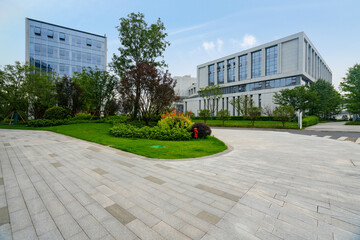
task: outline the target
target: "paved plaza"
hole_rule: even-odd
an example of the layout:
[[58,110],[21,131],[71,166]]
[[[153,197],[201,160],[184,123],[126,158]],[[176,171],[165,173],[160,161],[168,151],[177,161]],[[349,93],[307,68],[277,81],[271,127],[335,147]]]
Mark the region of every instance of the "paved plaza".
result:
[[0,239],[172,239],[312,239],[360,239],[360,145],[350,141],[343,141],[277,131],[261,131],[221,129],[214,129],[213,134],[231,146],[231,150],[217,156],[188,160],[154,160],[148,159],[96,144],[45,131],[0,130]]

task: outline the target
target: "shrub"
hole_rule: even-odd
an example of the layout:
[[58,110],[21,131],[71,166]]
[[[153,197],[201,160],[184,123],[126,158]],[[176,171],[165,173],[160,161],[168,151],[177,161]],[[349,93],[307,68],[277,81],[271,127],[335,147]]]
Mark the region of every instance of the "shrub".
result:
[[130,118],[126,115],[117,115],[113,116],[110,116],[105,119],[105,122],[108,123],[114,124],[121,123],[127,123],[127,122],[129,119]]
[[173,112],[166,112],[166,114],[162,115],[162,119],[158,122],[158,126],[161,128],[166,129],[170,129],[177,128],[190,130],[192,123],[190,117],[186,116],[185,116],[180,112],[176,112],[176,110],[171,111]]
[[66,124],[67,120],[56,120],[42,119],[38,119],[36,120],[32,120],[27,122],[27,125],[30,127],[43,127],[54,126]]
[[211,114],[210,110],[206,109],[202,109],[199,114],[201,119],[203,119],[206,124],[206,121],[210,118]]
[[84,112],[80,112],[74,115],[76,116],[72,119],[79,120],[90,120],[91,118],[91,114],[86,112],[85,110]]
[[291,121],[291,120],[294,116],[295,115],[295,111],[293,107],[291,106],[277,106],[273,112],[273,115],[276,117],[274,118],[282,122],[283,127],[285,126],[285,122],[287,121]]
[[190,118],[190,119],[194,119],[195,118],[195,114],[191,111],[190,112],[186,112],[185,115],[186,116]]
[[194,123],[191,128],[192,137],[194,137],[194,129],[197,128],[198,132],[198,138],[204,138],[210,135],[211,135],[211,130],[209,126],[204,123],[198,122],[199,123]]
[[222,111],[218,111],[217,116],[218,119],[222,120],[222,124],[224,127],[224,122],[225,120],[229,120],[230,118],[230,112],[227,110],[220,110]]
[[151,127],[145,126],[140,128],[127,124],[119,124],[110,128],[110,134],[116,137],[135,138],[142,138],[162,140],[191,140],[191,133],[187,129],[179,128],[175,128],[169,129],[158,127],[159,126]]
[[252,123],[253,128],[254,126],[255,121],[261,114],[261,108],[259,107],[250,107],[247,112],[248,114],[248,116]]
[[319,122],[319,118],[316,116],[309,116],[304,118],[303,117],[302,124],[303,122],[303,127],[307,127],[310,126],[315,125]]
[[68,114],[69,114],[69,111],[62,107],[58,106],[53,106],[55,107],[48,108],[45,112],[44,117],[45,119],[56,120],[61,120],[66,119]]

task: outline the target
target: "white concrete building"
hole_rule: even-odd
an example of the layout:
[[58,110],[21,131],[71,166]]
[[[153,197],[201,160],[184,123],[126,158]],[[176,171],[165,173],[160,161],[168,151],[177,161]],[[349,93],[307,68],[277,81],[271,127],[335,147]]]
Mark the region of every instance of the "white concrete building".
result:
[[332,83],[332,73],[329,67],[304,32],[301,32],[296,34],[274,41],[240,52],[218,59],[202,64],[197,66],[197,81],[194,87],[195,92],[183,100],[184,104],[184,111],[192,111],[198,115],[199,111],[208,105],[203,98],[201,98],[197,91],[209,85],[220,85],[223,89],[223,97],[217,102],[218,110],[226,109],[230,111],[231,115],[237,115],[237,113],[229,102],[242,95],[246,95],[252,99],[255,106],[265,107],[267,105],[274,109],[273,94],[285,88],[293,88],[297,86],[308,84],[321,78]]
[[174,107],[178,108],[179,111],[184,112],[185,108],[184,103],[184,99],[186,99],[190,97],[191,96],[197,96],[197,88],[198,82],[197,84],[197,79],[193,77],[190,76],[192,75],[185,75],[183,76],[175,76],[173,77],[177,82],[175,89],[176,94],[180,97],[179,101],[174,103]]

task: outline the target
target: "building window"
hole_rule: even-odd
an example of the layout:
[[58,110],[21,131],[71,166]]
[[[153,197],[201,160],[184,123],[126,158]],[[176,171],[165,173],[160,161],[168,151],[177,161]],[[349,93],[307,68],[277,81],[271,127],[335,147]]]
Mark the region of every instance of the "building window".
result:
[[65,41],[65,33],[60,32],[59,34],[59,38],[60,40]]
[[251,76],[252,78],[256,78],[261,76],[261,55],[262,51],[261,50],[251,53]]
[[214,66],[215,68],[214,64],[210,65],[208,67],[208,79],[209,85],[214,85],[214,69],[215,71]]
[[41,29],[39,27],[35,27],[34,30],[34,34],[40,36],[41,36]]
[[92,40],[90,39],[86,39],[86,45],[91,47],[92,45]]
[[97,41],[96,43],[96,47],[99,48],[101,48],[101,42]]
[[51,38],[52,39],[54,35],[54,32],[52,30],[48,30],[47,33],[48,38]]
[[40,55],[41,53],[41,45],[39,44],[35,44],[35,55]]
[[227,81],[230,82],[234,82],[235,80],[235,58],[227,60],[227,77],[228,77]]
[[217,83],[219,84],[223,84],[224,82],[224,61],[217,63]]
[[261,94],[259,94],[258,97],[258,107],[261,107],[261,100],[262,102]]
[[246,80],[247,78],[247,65],[248,63],[247,59],[247,55],[242,55],[244,56],[239,56],[239,80]]
[[277,73],[277,62],[278,50],[277,45],[272,47],[266,48],[266,75],[272,75]]

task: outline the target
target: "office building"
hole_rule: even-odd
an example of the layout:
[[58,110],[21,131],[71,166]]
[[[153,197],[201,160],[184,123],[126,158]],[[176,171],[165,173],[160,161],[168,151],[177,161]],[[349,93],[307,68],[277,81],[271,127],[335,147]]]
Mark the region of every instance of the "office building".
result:
[[197,92],[200,89],[210,85],[221,85],[223,92],[223,96],[217,103],[217,110],[229,110],[230,114],[234,116],[238,114],[230,103],[241,95],[247,96],[253,100],[254,106],[264,107],[268,106],[274,109],[273,97],[275,93],[283,89],[296,87],[301,85],[310,84],[321,78],[331,83],[332,81],[332,73],[329,67],[304,32],[302,32],[274,41],[240,52],[205,63],[197,66],[197,74],[196,92],[184,99],[184,111],[192,111],[197,115],[201,109],[207,108],[208,104]]
[[61,76],[65,75],[72,76],[75,72],[79,72],[88,67],[97,68],[100,70],[106,70],[107,37],[69,28],[28,18],[25,19],[26,38],[25,45],[26,43],[25,51],[26,61],[45,71],[58,73]]

